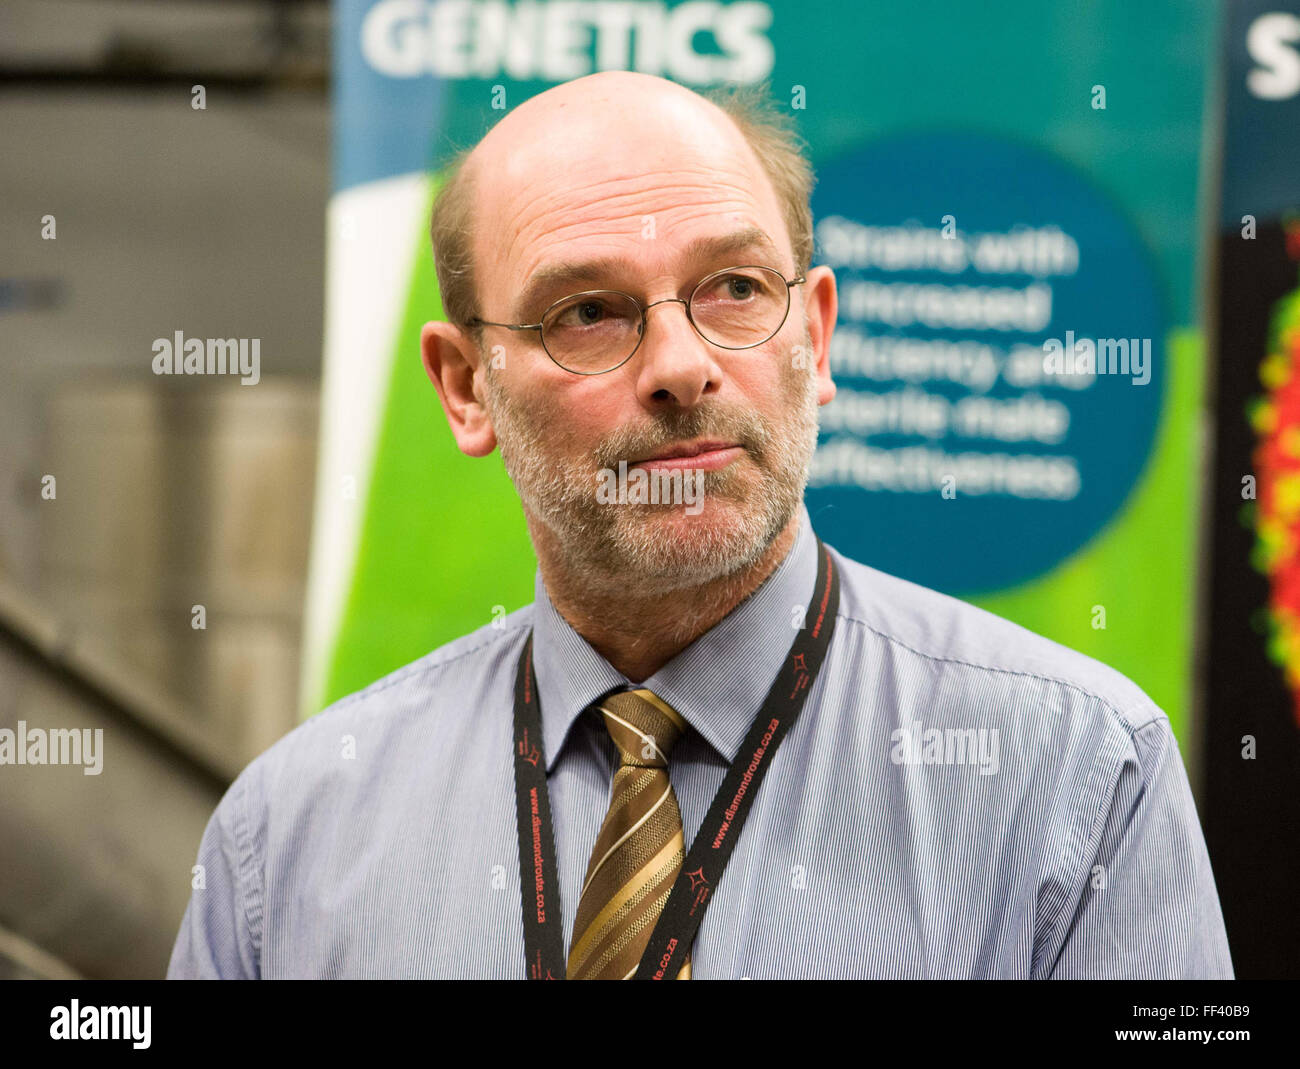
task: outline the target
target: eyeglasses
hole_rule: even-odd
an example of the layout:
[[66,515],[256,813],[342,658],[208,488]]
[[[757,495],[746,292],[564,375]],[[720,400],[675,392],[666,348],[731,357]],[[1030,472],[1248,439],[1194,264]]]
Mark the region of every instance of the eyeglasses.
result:
[[718,270],[699,281],[688,299],[668,298],[647,304],[624,292],[609,290],[584,291],[553,302],[535,324],[507,324],[472,317],[466,324],[504,327],[513,331],[539,330],[544,351],[562,369],[581,375],[602,374],[619,368],[634,355],[644,336],[648,309],[664,303],[682,303],[691,326],[705,341],[722,348],[736,350],[755,347],[771,339],[781,329],[789,313],[791,288],[806,281],[803,275],[790,281],[774,268],[749,265]]

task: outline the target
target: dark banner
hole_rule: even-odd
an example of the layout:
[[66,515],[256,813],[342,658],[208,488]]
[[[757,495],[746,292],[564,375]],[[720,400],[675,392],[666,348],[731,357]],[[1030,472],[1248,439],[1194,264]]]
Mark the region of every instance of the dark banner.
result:
[[1238,976],[1300,977],[1300,633],[1300,1],[1234,0],[1226,6],[1222,185],[1215,245],[1216,288],[1215,455],[1209,499],[1209,584],[1204,651],[1206,666],[1204,824]]

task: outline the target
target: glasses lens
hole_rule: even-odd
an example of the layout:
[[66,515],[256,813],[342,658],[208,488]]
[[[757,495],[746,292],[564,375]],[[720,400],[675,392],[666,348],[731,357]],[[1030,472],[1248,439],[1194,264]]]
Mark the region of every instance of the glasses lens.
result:
[[542,342],[552,359],[563,368],[580,373],[593,373],[612,369],[626,360],[637,347],[641,325],[641,313],[636,303],[627,295],[610,291],[597,291],[576,295],[558,304],[548,311],[542,324]]
[[741,267],[724,270],[704,279],[695,290],[690,303],[691,316],[701,334],[710,342],[727,348],[742,348],[760,344],[773,336],[783,323],[789,308],[789,290],[782,275],[775,270],[758,267]]

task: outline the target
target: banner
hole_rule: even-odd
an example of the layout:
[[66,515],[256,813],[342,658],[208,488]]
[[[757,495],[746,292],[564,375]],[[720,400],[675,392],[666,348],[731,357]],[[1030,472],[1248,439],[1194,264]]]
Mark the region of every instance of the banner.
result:
[[1215,457],[1208,501],[1210,575],[1207,610],[1204,826],[1235,959],[1251,961],[1250,976],[1300,977],[1300,923],[1295,906],[1300,874],[1300,533],[1300,141],[1300,1],[1233,0],[1226,28],[1221,198],[1216,237]]
[[1199,2],[1105,0],[1071,13],[1030,0],[989,7],[911,0],[856,6],[789,2],[335,0],[336,182],[329,215],[329,292],[321,451],[303,683],[304,715],[532,599],[535,564],[518,501],[497,457],[474,461],[459,454],[418,356],[420,324],[441,315],[426,225],[441,166],[531,94],[599,69],[632,68],[697,87],[763,82],[809,144],[815,171],[816,262],[833,266],[840,281],[840,319],[831,354],[839,395],[826,409],[807,500],[818,533],[850,558],[962,597],[1111,664],[1143,686],[1185,735],[1190,695],[1198,409],[1205,366],[1193,308],[1202,105],[1213,40],[1212,12]]

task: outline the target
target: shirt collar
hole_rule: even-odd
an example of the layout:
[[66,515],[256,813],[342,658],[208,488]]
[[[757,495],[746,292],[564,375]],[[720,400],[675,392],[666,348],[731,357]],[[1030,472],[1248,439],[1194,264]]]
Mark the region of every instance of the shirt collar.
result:
[[[797,539],[786,557],[752,595],[640,685],[650,689],[675,709],[729,763],[733,761],[793,642],[796,612],[806,609],[815,585],[818,564],[815,539],[806,507],[801,504]],[[535,577],[533,654],[548,772],[552,769],[576,720],[594,701],[611,690],[632,685],[569,625],[550,601],[539,568]]]

